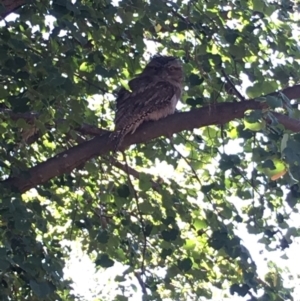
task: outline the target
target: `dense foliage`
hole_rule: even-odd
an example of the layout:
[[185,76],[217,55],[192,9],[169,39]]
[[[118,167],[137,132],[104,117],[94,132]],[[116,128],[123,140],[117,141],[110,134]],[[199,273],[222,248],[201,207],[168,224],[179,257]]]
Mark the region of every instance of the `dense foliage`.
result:
[[[297,212],[300,153],[300,129],[296,119],[299,115],[297,100],[299,96],[299,30],[295,4],[291,1],[239,0],[227,2],[219,0],[197,1],[126,0],[113,2],[107,0],[83,1],[56,0],[51,1],[0,1],[1,26],[0,31],[0,132],[1,196],[0,300],[76,300],[69,282],[63,279],[63,267],[69,251],[61,243],[65,241],[80,241],[84,250],[91,254],[96,266],[102,268],[112,267],[117,262],[129,267],[125,274],[116,279],[121,285],[127,273],[137,278],[145,300],[196,300],[196,296],[210,299],[217,288],[250,300],[292,300],[292,289],[285,288],[277,268],[269,271],[265,279],[259,278],[257,268],[237,231],[243,226],[250,234],[258,234],[267,251],[287,249],[300,230],[289,223],[291,211]],[[189,112],[184,115],[176,114],[161,123],[160,132],[152,123],[145,128],[156,139],[131,146],[114,161],[109,154],[105,133],[113,130],[115,90],[141,71],[151,54],[156,52],[173,55],[182,59],[186,76],[184,96],[177,110]],[[108,149],[83,160],[79,151],[90,145],[90,138],[100,147]],[[176,115],[186,117],[180,133],[171,125]],[[113,300],[127,300],[125,295],[119,294]],[[143,134],[138,130],[135,137]]]

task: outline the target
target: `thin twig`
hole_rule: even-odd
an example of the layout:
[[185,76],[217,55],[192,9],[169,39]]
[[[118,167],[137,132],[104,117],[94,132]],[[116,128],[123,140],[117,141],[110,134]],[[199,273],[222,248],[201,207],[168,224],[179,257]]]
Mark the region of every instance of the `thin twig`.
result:
[[[181,154],[176,148],[174,144],[171,141],[171,145],[172,147],[186,163],[190,168],[192,172],[193,173],[195,178],[201,187],[203,186],[203,185],[197,173],[186,157]],[[212,197],[208,194],[205,195],[205,196],[211,204],[215,211],[216,212],[219,214],[219,212],[214,202],[213,201]]]
[[79,127],[75,127],[74,130],[79,132],[85,135],[90,135],[95,136],[107,134],[110,131],[100,128],[87,124],[83,124]]
[[143,281],[141,276],[140,273],[136,272],[134,272],[134,274],[138,281],[141,287],[142,291],[142,292],[144,295],[148,295],[147,292],[145,284]]
[[[0,110],[0,117],[1,119],[1,114],[5,115],[7,114],[12,120],[16,121],[20,119],[24,119],[25,120],[27,124],[32,125],[34,124],[35,120],[39,118],[40,114],[35,112],[16,113],[9,109],[5,108],[1,109]],[[89,124],[84,123],[84,124],[74,127],[73,130],[79,132],[84,135],[98,136],[106,134],[111,131],[109,131]],[[24,139],[27,144],[31,144],[37,140],[40,136],[41,135],[40,131],[36,130],[26,139]],[[61,124],[67,123],[67,119],[58,119],[54,121],[54,125],[50,124],[46,124],[46,128],[50,129],[54,126]]]
[[122,152],[124,161],[126,166],[127,171],[127,175],[129,184],[130,185],[133,192],[136,203],[138,213],[140,218],[140,222],[142,227],[142,231],[144,238],[143,248],[142,252],[142,256],[141,273],[143,276],[145,273],[145,257],[147,244],[147,240],[145,230],[145,226],[143,218],[139,205],[138,196],[136,191],[131,180],[129,171],[129,167],[126,156],[124,152]]
[[172,141],[170,143],[172,147],[186,163],[190,168],[192,172],[194,175],[194,176],[200,185],[201,187],[202,185],[201,180],[199,178],[195,170],[190,164],[190,163],[185,156],[182,155],[176,148]]
[[245,99],[241,94],[236,88],[235,86],[228,76],[223,69],[221,71],[223,76],[225,77],[227,83],[230,87],[232,90],[233,94],[237,96],[241,101],[245,101]]
[[[117,161],[114,161],[113,163],[115,167],[122,170],[127,173],[128,173],[137,179],[140,179],[140,172],[139,172],[127,165],[128,166],[125,166],[121,163]],[[158,192],[159,192],[161,186],[162,185],[152,180],[151,181],[151,185],[153,189],[154,190]],[[162,181],[161,177],[159,180],[160,181]]]
[[[255,186],[251,183],[252,181],[247,178],[237,166],[233,166],[232,169],[234,171],[242,177],[245,182],[249,184],[260,197],[263,197],[259,192]],[[217,149],[218,154],[221,156],[224,155]]]
[[182,15],[173,7],[174,3],[171,1],[164,0],[163,2],[166,4],[170,4],[170,6],[166,6],[170,9],[170,11],[173,15],[175,17],[179,19],[183,22],[188,26],[194,30],[194,32],[200,41],[201,40],[202,40],[200,35],[199,32],[206,34],[204,30],[203,29],[201,30],[198,28],[199,26],[193,23],[187,18]]
[[98,89],[103,93],[106,94],[104,93],[108,93],[108,91],[96,84],[90,81],[79,74],[78,73],[74,73],[75,76],[85,82],[94,87]]

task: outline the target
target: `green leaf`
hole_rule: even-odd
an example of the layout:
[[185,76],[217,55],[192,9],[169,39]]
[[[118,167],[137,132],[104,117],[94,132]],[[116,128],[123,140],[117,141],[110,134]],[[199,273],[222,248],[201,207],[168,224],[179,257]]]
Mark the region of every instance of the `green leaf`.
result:
[[167,249],[163,248],[160,255],[163,259],[165,259],[169,256],[172,255],[173,252],[172,249]]
[[149,224],[148,223],[145,227],[144,231],[144,235],[146,236],[150,236],[151,233],[153,229],[153,225]]
[[100,230],[98,235],[97,238],[100,243],[105,244],[107,243],[109,239],[109,235],[107,231],[105,230]]
[[246,296],[246,295],[250,289],[250,287],[246,284],[238,285],[240,284],[234,284],[230,287],[230,291],[231,295],[235,295],[233,294],[236,293],[240,296],[242,297]]
[[196,230],[200,230],[206,228],[207,226],[207,224],[205,220],[200,219],[196,218],[193,222],[193,224],[196,229]]
[[104,77],[105,78],[112,77],[116,75],[116,72],[113,70],[108,70],[103,67],[104,66],[98,65],[97,65],[95,69],[96,74],[98,74]]
[[118,186],[117,192],[120,197],[126,198],[130,196],[130,190],[128,185],[125,184],[123,185],[119,187]]
[[273,161],[269,159],[267,160],[266,161],[262,163],[262,167],[264,168],[268,168],[272,170],[274,170],[276,168]]
[[192,267],[193,263],[191,259],[189,258],[185,258],[181,260],[178,260],[177,265],[178,263],[178,267],[181,271],[185,272],[189,271]]
[[128,297],[121,295],[118,294],[118,295],[115,296],[117,297],[113,298],[117,301],[128,301]]
[[16,126],[19,128],[28,128],[28,123],[23,119],[18,119],[16,123]]
[[179,234],[179,231],[176,229],[173,229],[169,230],[163,230],[162,233],[162,238],[166,241],[175,241],[177,238]]
[[10,265],[9,261],[2,259],[0,259],[0,270],[4,272],[10,267]]
[[114,265],[114,261],[107,255],[109,254],[103,254],[99,256],[95,262],[96,266],[100,266],[104,268],[108,268],[113,266]]
[[75,6],[77,5],[72,4],[72,2],[67,1],[66,4],[66,8],[70,11],[74,13],[76,15],[80,15],[80,10]]
[[212,184],[206,185],[202,185],[201,190],[204,194],[205,194],[209,193],[213,188],[214,190],[215,185],[213,182]]
[[248,97],[253,99],[258,97],[262,95],[263,95],[264,89],[263,91],[263,87],[261,83],[256,82],[253,86],[249,86],[246,90],[246,93]]
[[83,46],[87,44],[88,40],[79,32],[75,31],[77,32],[73,32],[73,35],[76,40]]
[[260,12],[264,12],[265,3],[264,0],[252,0],[253,6],[253,10],[256,11]]
[[224,36],[226,41],[230,44],[234,44],[236,40],[239,36],[239,32],[237,30],[227,29],[227,30]]
[[268,96],[270,95],[266,96],[266,101],[268,105],[272,108],[275,108],[282,107],[283,103],[282,105],[282,99],[278,97],[270,96]]
[[167,218],[163,219],[162,220],[163,224],[167,226],[171,225],[169,224],[174,224],[175,222],[175,217],[173,216],[167,216]]
[[153,213],[154,209],[152,205],[148,200],[144,200],[143,202],[139,204],[139,208],[142,213],[147,214],[149,215]]
[[48,295],[53,292],[53,287],[49,287],[51,286],[46,282],[38,282],[34,280],[30,280],[29,283],[31,288],[36,295],[41,298],[45,298]]
[[196,97],[198,98],[187,98],[186,100],[186,104],[191,105],[189,106],[196,107],[198,105],[203,105],[204,101],[204,99],[200,97]]
[[139,188],[143,191],[148,191],[152,186],[152,181],[151,176],[144,173],[140,173],[139,176]]
[[191,74],[189,77],[189,82],[191,86],[197,86],[202,84],[204,80],[205,79],[201,78],[196,74]]
[[287,204],[288,204],[290,208],[294,208],[298,202],[298,198],[294,196],[293,195],[292,193],[288,193],[285,200]]
[[29,231],[30,227],[31,226],[29,221],[25,219],[23,219],[19,218],[21,219],[16,219],[15,224],[16,231],[17,230],[26,232]]
[[216,250],[218,250],[225,246],[228,240],[228,238],[227,233],[223,231],[217,230],[218,231],[214,231],[212,236],[210,242],[211,247],[215,249]]

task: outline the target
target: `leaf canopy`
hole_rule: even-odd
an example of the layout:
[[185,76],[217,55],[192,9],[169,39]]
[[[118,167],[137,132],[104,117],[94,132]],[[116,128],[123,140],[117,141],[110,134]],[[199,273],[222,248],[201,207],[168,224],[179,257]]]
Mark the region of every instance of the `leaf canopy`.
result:
[[[93,260],[98,269],[108,269],[119,263],[129,268],[115,279],[121,289],[126,275],[136,276],[145,300],[194,300],[201,297],[212,299],[216,290],[250,300],[293,300],[293,289],[285,286],[282,277],[287,274],[271,262],[264,280],[244,241],[253,234],[260,239],[259,247],[269,252],[287,249],[300,232],[290,219],[298,212],[300,147],[299,125],[294,122],[299,116],[297,101],[299,97],[299,32],[296,5],[293,1],[189,1],[128,0],[118,1],[74,1],[62,0],[29,2],[1,0],[0,12],[3,19],[0,24],[0,157],[1,193],[0,300],[81,300],[72,289],[72,283],[64,278],[63,269],[70,250],[66,246],[68,241],[77,241]],[[197,128],[195,119],[186,120],[185,130],[174,135],[172,139],[161,137],[129,147],[124,158],[120,153],[114,161],[109,155],[92,156],[85,160],[77,159],[89,139],[113,130],[116,89],[140,72],[154,52],[173,55],[183,60],[185,75],[185,90],[178,108],[183,113],[207,107],[208,116],[198,114],[197,119],[211,118],[212,122]],[[110,300],[129,300],[124,288]],[[244,118],[236,118],[237,106],[243,106]],[[52,173],[57,176],[46,177],[50,167],[62,161]],[[172,132],[172,125],[165,122],[165,136]],[[220,108],[233,107],[230,113]],[[71,164],[68,158],[74,158],[76,165]]]

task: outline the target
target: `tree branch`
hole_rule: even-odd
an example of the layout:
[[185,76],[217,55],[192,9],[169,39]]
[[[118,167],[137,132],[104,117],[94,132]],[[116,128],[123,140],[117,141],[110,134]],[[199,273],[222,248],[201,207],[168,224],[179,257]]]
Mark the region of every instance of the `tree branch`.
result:
[[[26,112],[24,113],[14,112],[11,110],[6,108],[2,108],[1,110],[0,108],[0,113],[3,113],[8,115],[12,120],[16,121],[20,119],[24,119],[28,124],[34,124],[34,120],[38,118],[40,114],[35,112]],[[90,135],[94,136],[97,135],[101,135],[109,132],[108,130],[102,129],[85,123],[80,126],[74,127],[73,129],[78,132],[79,132],[84,135]],[[68,121],[64,119],[59,119],[54,121],[55,125],[60,124],[66,123]],[[47,128],[51,128],[51,124],[50,126],[48,123]]]
[[15,11],[20,7],[27,3],[27,1],[25,0],[1,0],[0,3],[0,5],[3,5],[5,9],[0,15],[0,17],[4,19],[6,16]]
[[241,101],[245,101],[245,99],[241,94],[236,88],[232,81],[231,81],[229,77],[223,69],[221,72],[224,77],[225,77],[226,81],[225,86],[226,84],[230,87],[228,87],[228,92],[229,94],[233,94],[237,96]]
[[[112,163],[114,164],[113,165],[119,169],[120,169],[126,173],[130,174],[131,175],[137,179],[139,179],[141,173],[136,170],[132,168],[128,165],[126,166],[121,163],[117,161],[116,161]],[[153,190],[158,191],[161,186],[161,184],[152,180],[151,181],[151,185],[153,189]],[[163,181],[160,177],[159,181],[161,182]]]
[[[273,96],[277,96],[279,92],[280,92],[287,96],[287,98],[292,99],[296,99],[300,97],[300,85],[293,85],[295,86],[288,87],[280,91],[275,92],[268,94],[268,95]],[[267,95],[263,95],[266,96],[268,96]]]
[[[122,144],[122,148],[126,148],[133,144],[146,142],[158,137],[183,131],[215,124],[225,123],[236,118],[243,118],[245,110],[252,109],[259,109],[263,106],[261,102],[250,101],[241,103],[223,103],[219,105],[206,107],[172,115],[156,122],[148,122],[143,125],[132,135],[126,136]],[[42,184],[55,177],[70,172],[77,167],[94,157],[106,154],[113,149],[114,143],[109,140],[109,133],[104,135],[96,137],[88,141],[75,146],[44,162],[30,169],[22,176],[10,178],[1,183],[14,187],[22,193],[38,185]]]
[[285,128],[291,131],[297,133],[295,132],[300,132],[300,120],[295,119],[290,117],[286,115],[281,114],[276,112],[272,112],[272,113],[276,118],[279,123],[283,125],[284,125]]
[[[148,122],[142,125],[134,134],[126,136],[122,144],[122,148],[127,148],[131,145],[135,144],[144,143],[161,136],[166,136],[186,130],[190,130],[210,125],[224,124],[232,120],[243,118],[245,111],[266,108],[266,103],[249,100],[242,102],[228,102],[192,110],[188,112],[177,113],[155,122]],[[18,190],[24,192],[34,187],[45,183],[54,177],[69,173],[74,169],[83,164],[94,157],[106,154],[113,149],[114,143],[109,140],[109,131],[108,133],[94,138],[90,140],[75,146],[47,160],[24,172],[23,176],[12,177],[0,183],[4,186]],[[296,132],[300,131],[300,125],[298,120],[282,117],[282,122],[288,121],[284,125],[286,128]],[[282,91],[288,98],[293,99],[300,97],[300,85],[288,88]],[[276,93],[271,94],[276,96]]]

